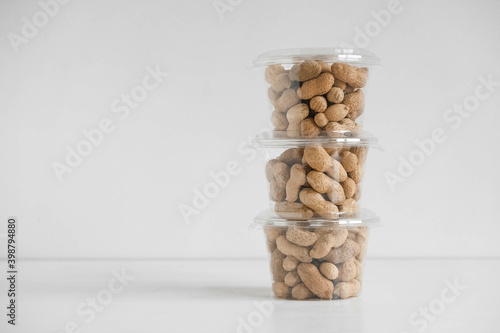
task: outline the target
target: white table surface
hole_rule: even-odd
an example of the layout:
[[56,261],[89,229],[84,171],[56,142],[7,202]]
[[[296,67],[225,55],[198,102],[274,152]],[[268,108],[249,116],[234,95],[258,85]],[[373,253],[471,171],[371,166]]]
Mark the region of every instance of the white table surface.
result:
[[[267,260],[230,260],[122,261],[21,261],[19,271],[18,324],[15,328],[6,324],[6,280],[1,282],[2,321],[0,325],[0,332],[58,332],[287,332],[500,332],[500,260],[417,260],[394,260],[368,259],[365,268],[364,291],[361,297],[338,301],[279,301],[271,297]],[[88,310],[86,301],[98,295],[112,295],[112,300],[95,313],[95,318],[76,314],[79,305]],[[113,277],[113,270],[122,271],[134,277],[122,291],[114,294],[105,291]],[[455,281],[467,288],[453,298],[444,280]],[[433,308],[427,320],[418,314],[419,308]],[[75,322],[77,328],[64,330],[68,322]],[[442,302],[443,296],[448,303]]]

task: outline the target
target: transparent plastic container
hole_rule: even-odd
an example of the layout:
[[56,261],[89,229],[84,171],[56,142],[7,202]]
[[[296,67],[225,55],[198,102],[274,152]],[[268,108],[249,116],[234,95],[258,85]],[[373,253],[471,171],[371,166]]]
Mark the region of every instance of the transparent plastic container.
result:
[[271,210],[265,210],[255,218],[253,226],[264,230],[269,256],[272,281],[272,289],[275,296],[279,298],[300,300],[319,299],[331,300],[336,299],[343,299],[359,296],[361,292],[363,272],[363,264],[368,243],[369,229],[379,224],[379,218],[369,210],[361,210],[356,217],[341,219],[334,222],[323,219],[312,219],[308,221],[285,219],[278,216]]
[[269,101],[270,113],[270,118],[275,130],[281,132],[290,137],[297,137],[336,136],[348,133],[356,133],[363,129],[363,117],[366,103],[368,80],[372,68],[380,66],[380,59],[369,51],[359,49],[343,47],[331,48],[305,48],[270,51],[260,55],[253,61],[253,67],[263,68],[266,85],[266,93]]
[[253,146],[263,151],[270,206],[280,217],[301,220],[307,220],[313,218],[321,218],[333,220],[352,216],[356,216],[361,207],[362,187],[366,159],[370,148],[376,148],[380,149],[375,138],[366,132],[359,133],[357,137],[348,136],[335,138],[327,137],[307,138],[301,137],[292,139],[280,133],[272,131],[260,133],[253,141]]

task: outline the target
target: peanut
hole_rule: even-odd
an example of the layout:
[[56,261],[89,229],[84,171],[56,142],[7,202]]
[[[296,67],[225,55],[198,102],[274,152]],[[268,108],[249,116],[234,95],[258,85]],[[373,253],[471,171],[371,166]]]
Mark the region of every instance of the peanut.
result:
[[270,160],[266,166],[266,177],[269,181],[270,178],[270,199],[273,201],[284,201],[286,197],[286,188],[285,188],[290,176],[290,172],[287,164],[276,160]]
[[276,181],[278,186],[281,187],[285,187],[290,177],[290,173],[289,168],[287,164],[282,162],[275,162],[273,165],[272,172],[273,176]]
[[357,88],[361,88],[365,86],[367,82],[368,78],[368,68],[360,68],[344,63],[334,63],[331,67],[333,75],[340,80],[345,82],[352,87]]
[[310,171],[307,176],[307,180],[314,190],[315,190],[319,193],[326,193],[328,197],[334,204],[338,204],[345,201],[345,196],[344,191],[342,185],[322,172],[314,171]]
[[299,262],[298,259],[292,256],[288,256],[284,259],[283,264],[283,268],[287,271],[291,271],[295,270]]
[[279,161],[276,159],[272,159],[267,162],[265,170],[266,178],[270,183],[274,178],[274,165]]
[[323,196],[319,193],[312,189],[308,188],[303,188],[299,194],[299,198],[302,203],[306,206],[310,208],[318,214],[323,217],[329,219],[338,219],[338,209],[336,205],[329,201],[325,200]]
[[308,165],[314,169],[322,172],[327,170],[333,167],[333,160],[331,156],[327,153],[323,147],[319,146],[309,146],[304,149],[304,158]]
[[345,170],[341,164],[341,163],[337,161],[338,160],[332,158],[332,166],[325,171],[326,174],[335,180],[339,182],[342,182],[346,180],[348,176],[347,172]]
[[277,111],[278,110],[274,110],[271,116],[271,121],[273,125],[275,130],[279,131],[283,131],[287,129],[288,125],[288,121],[285,114]]
[[276,242],[278,250],[282,252],[283,254],[296,257],[299,260],[303,262],[311,262],[312,260],[308,253],[308,248],[297,245],[287,240],[285,236],[279,236]]
[[322,69],[322,73],[331,73],[331,67],[328,63],[321,61],[317,61],[317,63],[319,63]]
[[302,163],[302,160],[304,152],[304,148],[292,148],[285,150],[276,160],[280,162],[283,162],[291,166],[292,165],[298,163]]
[[271,65],[266,67],[265,72],[265,78],[268,83],[272,85],[273,85],[276,80],[276,79],[280,74],[285,73],[285,69],[282,65],[276,64],[275,65]]
[[359,201],[361,197],[362,191],[361,193],[361,188],[360,184],[356,184],[356,191],[352,198],[357,201]]
[[318,76],[322,71],[322,65],[317,62],[313,60],[309,60],[301,63],[293,65],[289,73],[289,79],[296,81],[306,81],[314,78]]
[[286,189],[283,187],[278,185],[277,181],[273,179],[270,183],[270,188],[269,197],[272,201],[276,202],[280,202],[285,200],[286,198]]
[[290,287],[293,287],[301,282],[300,278],[297,273],[296,271],[292,271],[288,272],[284,279],[285,284]]
[[339,298],[343,299],[355,296],[358,294],[361,288],[361,285],[359,281],[355,279],[351,280],[353,281],[347,282],[341,282],[336,284],[334,292],[335,296]]
[[348,236],[347,238],[351,240],[356,241],[356,239],[357,235],[353,232],[351,231],[353,230],[349,230]]
[[348,178],[343,182],[341,183],[344,190],[345,196],[348,199],[354,196],[355,192],[356,192],[357,186],[356,182],[350,178]]
[[333,87],[337,87],[341,89],[343,92],[346,88],[346,82],[343,81],[336,77],[335,78]]
[[324,129],[328,136],[333,137],[343,137],[345,132],[348,132],[348,129],[344,126],[340,124],[337,122],[328,122],[324,128]]
[[336,279],[339,273],[339,271],[337,267],[333,264],[328,262],[324,262],[320,264],[319,269],[320,271],[327,279],[332,280]]
[[349,94],[357,91],[358,89],[353,87],[348,84],[346,84],[346,88],[344,89],[344,93],[347,94]]
[[337,279],[340,281],[344,281],[345,282],[350,281],[355,278],[356,274],[356,267],[355,260],[356,259],[352,258],[337,266],[338,270],[338,275]]
[[316,124],[320,127],[324,127],[329,121],[327,117],[324,113],[319,113],[315,115],[314,120]]
[[312,218],[314,214],[312,210],[301,203],[296,202],[290,203],[292,202],[283,201],[285,202],[276,202],[275,207],[275,212],[280,216],[287,219],[291,219],[306,220]]
[[283,282],[274,282],[272,286],[273,293],[278,297],[281,298],[289,298],[290,292],[290,288]]
[[290,176],[288,181],[286,185],[286,201],[293,202],[297,201],[300,188],[306,181],[306,174],[305,169],[303,165],[297,163],[292,166],[290,170]]
[[[330,262],[337,264],[347,261],[349,259],[354,257],[358,255],[360,251],[360,246],[355,242],[349,239],[346,239],[344,243],[340,247],[336,248],[332,248],[329,252],[322,260]],[[282,237],[284,236],[279,236]],[[347,237],[347,233],[346,236]]]
[[340,154],[341,162],[341,163],[344,168],[346,172],[350,172],[354,170],[357,166],[358,162],[357,156],[353,153],[349,151],[344,151]]
[[296,132],[300,131],[301,127],[301,123],[309,114],[309,107],[304,103],[300,104],[298,104],[290,108],[287,113],[286,116],[289,124],[287,130],[290,133]]
[[369,231],[367,227],[357,227],[355,228],[351,228],[352,232],[357,235],[360,235],[366,238],[368,237]]
[[350,151],[356,155],[358,159],[358,163],[362,165],[365,163],[367,157],[368,151],[369,150],[365,147],[352,147]]
[[337,103],[341,103],[344,99],[344,94],[343,89],[334,86],[334,87],[331,88],[326,95],[326,98],[329,102],[337,104]]
[[264,230],[266,237],[268,241],[275,242],[278,237],[285,234],[285,230],[283,228],[275,227],[265,227]]
[[316,295],[309,290],[305,284],[301,283],[292,288],[291,295],[292,293],[292,297],[298,300],[303,300],[307,299],[312,298]]
[[314,245],[310,252],[310,257],[317,259],[322,258],[328,255],[330,251],[333,247],[339,247],[346,241],[348,234],[348,230],[344,228],[336,228],[338,229],[329,230],[321,233],[317,241]]
[[332,122],[338,122],[343,120],[349,112],[349,107],[344,104],[334,104],[327,108],[325,112],[324,113],[328,120]]
[[275,91],[271,85],[268,89],[267,96],[268,94],[268,98],[273,106],[275,104],[277,100],[281,95],[281,94],[282,93]]
[[340,204],[339,209],[339,210],[347,215],[352,215],[358,212],[358,206],[356,200],[355,200],[351,198],[349,199],[347,199]]
[[297,96],[301,99],[308,100],[315,96],[320,95],[326,94],[330,90],[333,85],[334,81],[334,76],[329,73],[322,73],[317,77],[313,79],[304,82],[301,87],[297,91]]
[[297,92],[293,89],[286,89],[276,100],[274,104],[275,109],[279,112],[284,112],[286,111],[293,106],[300,102],[300,100],[296,93]]
[[366,253],[367,244],[367,240],[366,237],[360,234],[358,234],[356,240],[360,247],[360,251],[356,258],[361,261],[363,260]]
[[266,240],[266,242],[267,248],[269,253],[272,253],[276,248],[276,243],[274,241],[270,241]]
[[309,101],[309,105],[311,109],[317,112],[324,112],[327,108],[327,101],[325,97],[321,96],[315,96]]
[[343,103],[349,107],[350,111],[348,116],[351,120],[355,121],[363,112],[364,108],[364,95],[362,91],[363,90],[357,90],[357,91],[346,95],[344,98]]
[[358,184],[362,181],[364,173],[364,171],[362,165],[357,165],[357,167],[352,171],[348,173],[349,177],[355,181]]
[[323,276],[315,265],[307,263],[300,263],[297,268],[297,272],[301,280],[306,285],[309,290],[319,297],[325,299],[332,299],[333,295],[334,286],[332,282]]
[[320,134],[321,130],[312,118],[306,118],[301,122],[300,133],[303,137],[316,137]]
[[279,65],[271,65],[266,68],[265,73],[265,78],[268,83],[272,86],[274,90],[280,92],[290,87],[291,81],[289,77],[289,73],[285,70],[283,66]]
[[271,272],[273,276],[273,280],[277,282],[283,282],[284,278],[287,273],[287,271],[285,271],[283,267],[283,263],[285,256],[282,252],[281,253],[277,247],[271,254],[270,262],[270,266]]
[[275,77],[274,84],[272,84],[273,89],[280,92],[285,90],[286,89],[290,88],[292,81],[289,79],[288,72],[284,72],[284,73],[279,74]]
[[348,118],[345,118],[339,121],[340,126],[341,125],[348,131],[355,132],[358,130],[357,125],[355,122]]
[[307,164],[317,171],[325,172],[327,174],[336,181],[341,182],[345,181],[347,178],[347,173],[341,163],[331,157],[328,153],[323,147],[319,146],[309,146],[305,148],[303,158]]
[[314,244],[317,240],[317,236],[315,233],[300,229],[299,227],[290,227],[286,232],[286,239],[295,244],[302,246],[310,246]]

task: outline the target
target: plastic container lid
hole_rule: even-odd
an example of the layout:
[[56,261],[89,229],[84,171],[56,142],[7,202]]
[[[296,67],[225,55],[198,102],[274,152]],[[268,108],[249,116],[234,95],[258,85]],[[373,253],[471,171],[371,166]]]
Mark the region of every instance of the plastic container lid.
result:
[[327,62],[336,62],[349,63],[358,66],[363,66],[376,67],[380,66],[380,59],[374,54],[366,50],[348,47],[321,47],[317,48],[305,48],[287,49],[268,51],[258,56],[253,62],[252,67],[259,67],[277,64],[293,64],[300,63],[306,60],[319,60]]
[[249,227],[253,229],[260,229],[267,226],[284,227],[296,226],[309,227],[331,227],[335,226],[358,227],[362,226],[369,227],[377,227],[381,225],[379,217],[371,211],[363,208],[359,210],[358,215],[351,217],[344,217],[337,220],[330,220],[319,217],[306,220],[292,219],[286,219],[279,216],[271,209],[267,209],[258,214],[254,219],[254,223]]
[[304,147],[314,145],[320,145],[324,147],[334,147],[339,145],[346,146],[361,146],[375,148],[382,150],[381,146],[378,143],[378,139],[368,132],[358,132],[355,136],[352,132],[347,132],[343,134],[338,134],[342,137],[330,137],[325,134],[315,137],[290,137],[286,131],[266,131],[260,133],[251,140],[252,147],[257,148],[279,148]]

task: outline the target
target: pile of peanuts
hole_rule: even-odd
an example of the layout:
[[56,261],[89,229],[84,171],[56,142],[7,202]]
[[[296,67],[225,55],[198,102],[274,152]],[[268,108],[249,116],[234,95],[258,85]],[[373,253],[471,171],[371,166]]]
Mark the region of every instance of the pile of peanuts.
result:
[[266,235],[268,250],[271,254],[270,266],[273,278],[273,293],[280,298],[303,300],[316,298],[323,299],[342,299],[357,296],[361,289],[362,263],[366,248],[368,232],[367,227],[347,227],[335,226],[309,227],[293,226],[285,227],[267,226],[264,230]]
[[275,202],[274,208],[276,213],[283,218],[290,219],[306,220],[315,217],[319,217],[332,220],[356,214],[358,210],[358,201],[361,195],[360,184],[363,177],[363,166],[367,156],[367,147],[343,147],[329,148],[318,145],[310,145],[304,148],[291,148],[286,150],[275,159],[269,160],[266,166],[266,177],[269,182],[270,194],[270,199]]
[[[257,66],[265,66],[265,79],[268,84],[267,96],[274,109],[271,116],[274,131],[270,141],[265,141],[259,148],[285,147],[266,162],[266,172],[272,209],[255,220],[263,225],[270,257],[270,265],[273,281],[272,289],[276,297],[297,300],[320,299],[344,299],[356,296],[360,293],[363,269],[362,265],[367,245],[369,219],[359,208],[364,167],[371,140],[366,140],[361,117],[365,108],[365,89],[369,76],[369,67],[378,63],[374,55],[354,50],[328,49],[322,50],[287,50],[275,51],[261,55],[256,61]],[[356,224],[351,224],[351,218],[356,219]]]
[[270,86],[268,90],[268,97],[274,108],[271,119],[276,131],[287,131],[289,136],[315,137],[323,133],[332,136],[343,135],[347,132],[356,132],[360,129],[355,120],[363,113],[365,96],[361,89],[366,85],[369,72],[368,68],[360,68],[344,63],[335,63],[331,65],[325,62],[312,60],[308,60],[294,65],[288,71],[280,64],[269,65],[265,71],[265,77]]

